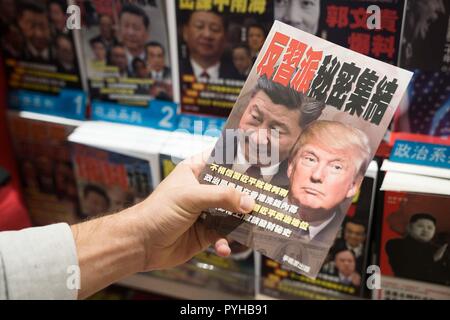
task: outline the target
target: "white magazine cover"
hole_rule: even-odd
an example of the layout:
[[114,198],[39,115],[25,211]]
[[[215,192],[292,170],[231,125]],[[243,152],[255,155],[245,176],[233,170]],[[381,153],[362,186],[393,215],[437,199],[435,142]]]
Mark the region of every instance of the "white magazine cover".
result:
[[255,199],[256,205],[250,214],[237,213],[218,208],[210,210],[203,215],[206,224],[220,233],[248,246],[277,261],[294,271],[315,278],[335,238],[352,198],[356,194],[369,164],[384,134],[412,76],[410,72],[349,50],[280,22],[275,21],[237,100],[223,132],[200,177],[201,183],[233,187]]

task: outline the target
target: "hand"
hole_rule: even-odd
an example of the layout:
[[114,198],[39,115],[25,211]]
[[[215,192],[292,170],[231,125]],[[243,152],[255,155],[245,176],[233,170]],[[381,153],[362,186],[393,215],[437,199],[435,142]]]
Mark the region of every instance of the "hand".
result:
[[435,253],[433,257],[434,262],[441,260],[448,246],[447,242],[446,244],[442,245]]
[[141,233],[145,250],[145,270],[168,268],[185,262],[215,242],[216,253],[221,256],[228,256],[230,252],[227,240],[220,237],[215,231],[207,230],[203,223],[196,222],[201,212],[208,208],[219,207],[236,212],[247,213],[253,209],[255,202],[251,197],[238,191],[234,188],[200,184],[198,181],[198,177],[204,165],[201,156],[186,160],[177,165],[173,172],[163,181],[147,199],[132,208],[141,218]]

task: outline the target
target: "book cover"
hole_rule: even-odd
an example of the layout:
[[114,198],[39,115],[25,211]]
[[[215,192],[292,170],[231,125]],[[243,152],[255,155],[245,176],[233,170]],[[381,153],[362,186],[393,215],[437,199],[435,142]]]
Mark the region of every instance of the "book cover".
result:
[[401,40],[401,51],[400,55],[399,66],[411,70],[417,69],[429,72],[450,72],[450,2],[443,0],[433,0],[428,2],[424,2],[419,0],[407,0],[404,24]]
[[79,214],[80,218],[94,217],[101,214],[114,213],[131,206],[143,200],[152,192],[153,188],[150,166],[148,161],[114,152],[100,149],[84,145],[72,143],[72,157],[74,165],[80,203],[81,208]]
[[79,209],[79,203],[75,176],[70,154],[70,148],[67,138],[77,126],[30,119],[20,117],[17,113],[9,112],[8,117],[8,124],[16,158],[18,163],[25,201],[34,225],[44,225],[61,222],[73,223],[77,221]]
[[401,40],[399,66],[408,70],[413,70],[415,74],[404,98],[401,103],[395,116],[393,130],[399,132],[406,132],[429,135],[448,139],[450,132],[450,37],[450,2],[441,0],[434,0],[426,3],[418,0],[407,0],[406,5],[405,20]]
[[352,50],[391,64],[397,64],[400,46],[400,40],[405,2],[401,0],[350,1],[340,0],[317,0],[307,1],[286,0],[282,1],[274,1],[274,17],[282,22]]
[[21,0],[19,1],[2,1],[0,12],[1,43],[5,65],[8,89],[8,105],[13,109],[37,112],[77,119],[84,119],[86,115],[86,93],[83,87],[83,75],[80,61],[81,57],[76,54],[75,32],[79,32],[67,23],[70,16],[67,12],[68,0],[41,0],[35,1]]
[[78,144],[114,152],[137,159],[148,161],[152,180],[151,185],[156,186],[160,181],[160,177],[159,152],[170,134],[170,132],[146,127],[101,121],[85,121],[68,137],[68,141]]
[[319,271],[334,240],[350,204],[362,181],[366,170],[381,140],[411,77],[412,73],[349,50],[282,23],[275,21],[219,139],[199,179],[201,183],[232,187],[246,193],[257,201],[252,214],[233,213],[219,208],[209,210],[203,217],[208,226],[233,239],[256,250],[295,271],[314,278]]
[[404,192],[385,191],[384,206],[382,220],[381,241],[379,259],[381,270],[381,290],[375,292],[374,298],[379,299],[450,299],[450,251],[448,247],[450,240],[450,224],[447,209],[450,205],[450,197],[446,196]]
[[176,31],[178,42],[177,58],[179,65],[180,91],[180,104],[183,112],[224,116],[228,116],[256,57],[266,37],[268,31],[273,21],[273,1],[190,1],[172,0],[172,14],[178,18],[173,23],[172,30]]
[[96,119],[113,121],[148,126],[154,115],[154,109],[159,109],[167,105],[173,106],[173,82],[166,14],[165,1],[159,0],[136,1],[120,0],[88,1],[79,1],[79,5],[83,8],[84,20],[85,24],[82,29],[82,37],[87,73],[92,104],[92,117]]

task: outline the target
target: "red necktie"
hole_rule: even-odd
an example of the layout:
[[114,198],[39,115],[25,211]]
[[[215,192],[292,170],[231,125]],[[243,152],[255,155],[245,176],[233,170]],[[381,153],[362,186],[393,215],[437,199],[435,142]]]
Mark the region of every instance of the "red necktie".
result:
[[210,79],[210,76],[206,70],[204,70],[200,75],[200,77],[205,79],[208,80]]

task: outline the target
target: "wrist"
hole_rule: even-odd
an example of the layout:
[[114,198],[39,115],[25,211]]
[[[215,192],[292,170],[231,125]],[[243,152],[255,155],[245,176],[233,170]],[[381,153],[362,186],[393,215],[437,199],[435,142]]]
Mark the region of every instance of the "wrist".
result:
[[76,244],[78,257],[78,261],[81,273],[81,286],[79,294],[79,298],[84,298],[101,289],[127,276],[143,270],[145,254],[144,248],[136,231],[136,217],[130,212],[124,211],[116,214],[103,217],[72,226],[72,231]]
[[121,243],[120,247],[128,253],[126,259],[130,262],[128,264],[130,273],[133,273],[146,271],[146,250],[149,240],[144,227],[143,229],[144,217],[137,211],[134,206],[115,215],[116,234],[115,236]]
[[139,272],[152,270],[152,265],[154,249],[152,249],[154,245],[153,241],[155,237],[155,227],[152,219],[148,219],[149,211],[151,207],[149,204],[150,198],[149,198],[120,213],[123,216],[122,219],[126,220],[129,225],[128,231],[133,238],[134,245],[140,248]]

